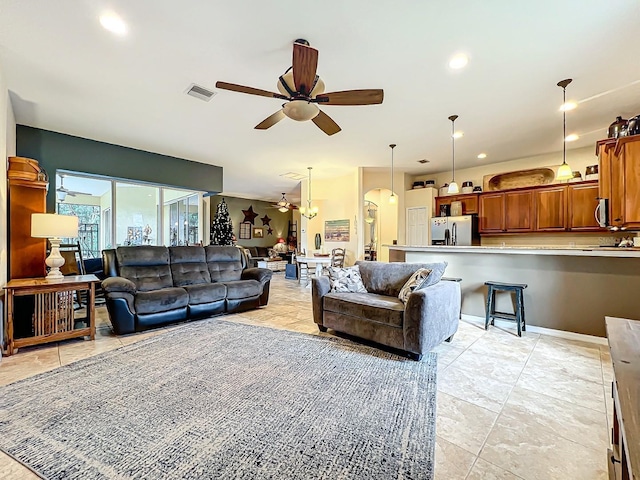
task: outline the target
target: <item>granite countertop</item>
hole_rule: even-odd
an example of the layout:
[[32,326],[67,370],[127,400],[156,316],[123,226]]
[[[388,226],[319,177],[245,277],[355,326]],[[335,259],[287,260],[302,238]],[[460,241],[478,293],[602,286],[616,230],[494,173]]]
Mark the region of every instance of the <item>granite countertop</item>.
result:
[[383,245],[390,249],[403,251],[426,252],[459,253],[480,253],[503,254],[538,255],[579,256],[602,257],[633,258],[640,258],[640,248],[628,247],[609,247],[587,246],[417,246],[395,245]]

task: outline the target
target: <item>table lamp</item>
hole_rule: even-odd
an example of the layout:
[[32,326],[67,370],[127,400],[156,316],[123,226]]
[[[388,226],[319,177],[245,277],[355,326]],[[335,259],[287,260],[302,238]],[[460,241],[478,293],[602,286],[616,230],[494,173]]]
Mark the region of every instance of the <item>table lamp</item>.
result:
[[61,255],[59,249],[61,238],[73,238],[78,236],[78,217],[74,216],[53,214],[32,214],[31,219],[31,236],[35,238],[48,238],[52,247],[49,255],[45,261],[46,265],[50,267],[50,270],[46,277],[47,280],[59,280],[64,277],[59,268],[64,265],[65,260]]

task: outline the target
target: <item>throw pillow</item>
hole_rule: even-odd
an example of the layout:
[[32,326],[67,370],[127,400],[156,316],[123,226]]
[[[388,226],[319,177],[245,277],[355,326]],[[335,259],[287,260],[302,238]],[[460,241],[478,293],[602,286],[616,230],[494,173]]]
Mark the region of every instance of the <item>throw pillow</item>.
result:
[[331,292],[350,293],[366,293],[367,291],[363,284],[359,269],[357,265],[356,266],[344,268],[334,267],[328,267],[329,279],[331,287]]
[[427,282],[432,271],[431,269],[421,268],[415,272],[411,276],[403,286],[400,291],[398,297],[404,304],[408,299],[409,295],[415,291],[424,287]]

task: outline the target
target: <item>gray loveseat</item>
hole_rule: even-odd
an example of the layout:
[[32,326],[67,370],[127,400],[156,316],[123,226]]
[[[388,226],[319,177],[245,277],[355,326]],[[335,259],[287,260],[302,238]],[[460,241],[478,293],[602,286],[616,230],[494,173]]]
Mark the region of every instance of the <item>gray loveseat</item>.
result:
[[103,251],[103,260],[106,278],[102,283],[110,318],[115,334],[126,334],[173,322],[251,309],[267,304],[272,273],[269,269],[246,268],[246,258],[237,247],[216,246],[200,247],[127,246]]
[[331,293],[329,278],[325,276],[312,279],[312,303],[314,320],[322,332],[331,329],[405,351],[411,359],[420,360],[423,354],[428,352],[443,341],[450,341],[457,330],[460,313],[461,292],[459,282],[442,281],[412,293],[405,304],[397,298],[401,288],[413,273],[420,268],[430,268],[430,264],[408,263],[357,262],[367,293]]

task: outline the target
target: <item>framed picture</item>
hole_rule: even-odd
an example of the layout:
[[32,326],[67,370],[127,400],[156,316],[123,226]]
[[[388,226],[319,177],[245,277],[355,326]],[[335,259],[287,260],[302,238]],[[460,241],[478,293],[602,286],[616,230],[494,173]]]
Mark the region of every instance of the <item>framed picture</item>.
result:
[[253,230],[253,237],[256,238],[264,238],[264,231],[262,227],[254,227]]
[[335,220],[325,221],[325,234],[324,236],[325,242],[350,242],[350,221],[348,218],[343,220]]
[[251,239],[251,230],[252,224],[248,222],[246,222],[240,224],[239,237],[239,239]]

